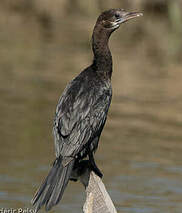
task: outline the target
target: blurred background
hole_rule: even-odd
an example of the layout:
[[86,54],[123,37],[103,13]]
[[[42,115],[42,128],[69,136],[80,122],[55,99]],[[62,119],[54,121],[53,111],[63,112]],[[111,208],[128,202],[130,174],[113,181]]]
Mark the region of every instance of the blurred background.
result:
[[[1,121],[0,128],[0,208],[31,208],[30,200],[43,179],[47,174],[55,157],[52,130],[53,120],[55,109],[58,99],[67,83],[82,70],[92,62],[92,55],[90,42],[94,24],[101,11],[112,8],[124,8],[129,11],[143,11],[144,16],[122,25],[118,31],[111,36],[110,45],[113,54],[114,70],[112,79],[113,87],[113,99],[106,126],[101,137],[99,149],[96,154],[97,163],[104,174],[103,180],[119,213],[135,213],[181,213],[182,203],[182,80],[182,0],[121,0],[86,0],[15,0],[0,0],[0,117]],[[80,183],[70,183],[60,204],[56,206],[52,212],[67,213],[80,212],[85,198],[84,189]]]

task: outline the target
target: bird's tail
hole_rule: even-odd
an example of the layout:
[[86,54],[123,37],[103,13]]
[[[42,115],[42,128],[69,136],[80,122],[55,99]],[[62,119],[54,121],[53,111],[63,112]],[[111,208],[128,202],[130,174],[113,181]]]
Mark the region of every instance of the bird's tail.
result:
[[37,212],[41,207],[41,206],[45,205],[45,207],[46,211],[50,210],[52,207],[53,206],[57,204],[61,199],[65,189],[67,185],[73,168],[74,162],[74,160],[72,160],[69,164],[64,167],[62,165],[62,160],[61,158],[57,158],[54,163],[53,166],[48,175],[36,193],[34,197],[31,202],[35,207],[35,211]]

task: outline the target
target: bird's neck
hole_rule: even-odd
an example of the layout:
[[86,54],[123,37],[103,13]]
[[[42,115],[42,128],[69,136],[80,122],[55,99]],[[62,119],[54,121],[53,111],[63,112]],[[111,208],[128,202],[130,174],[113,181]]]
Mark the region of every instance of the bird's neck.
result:
[[107,78],[111,78],[112,72],[112,56],[108,45],[110,34],[102,29],[95,27],[94,30],[92,37],[92,47],[94,55],[93,65],[95,68],[95,70],[98,74]]

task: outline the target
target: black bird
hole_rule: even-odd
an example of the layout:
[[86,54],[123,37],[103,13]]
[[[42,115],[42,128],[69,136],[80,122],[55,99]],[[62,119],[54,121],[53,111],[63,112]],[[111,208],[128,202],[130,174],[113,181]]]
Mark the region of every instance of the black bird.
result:
[[93,31],[92,40],[92,47],[94,55],[93,63],[85,69],[67,85],[57,105],[54,123],[53,132],[55,140],[55,145],[56,159],[53,164],[53,166],[48,175],[33,198],[32,203],[35,207],[36,213],[44,204],[46,210],[49,210],[60,201],[68,182],[71,178],[72,171],[81,165],[82,159],[88,156],[89,160],[89,164],[91,168],[98,176],[102,177],[102,174],[96,165],[94,159],[93,154],[97,149],[100,136],[106,121],[108,110],[111,102],[112,92],[111,84],[112,66],[112,58],[108,43],[110,35],[123,23],[129,20],[142,15],[142,13],[136,12],[127,12],[122,9],[110,9],[110,10],[103,12],[98,18]]

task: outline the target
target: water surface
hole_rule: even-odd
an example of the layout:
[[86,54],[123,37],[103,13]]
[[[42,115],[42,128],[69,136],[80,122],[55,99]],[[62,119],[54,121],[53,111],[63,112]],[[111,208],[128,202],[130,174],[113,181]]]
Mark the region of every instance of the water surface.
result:
[[[103,180],[118,211],[128,213],[172,213],[180,213],[182,208],[182,129],[182,100],[181,89],[182,75],[181,68],[175,65],[165,66],[155,65],[138,46],[134,52],[130,49],[123,54],[127,44],[119,39],[122,35],[121,31],[118,37],[114,37],[110,45],[112,47],[114,63],[113,84],[113,99],[106,126],[101,137],[99,148],[96,154],[96,160],[104,175]],[[14,34],[13,42],[11,36],[5,33],[7,28],[3,24],[4,30],[1,39],[2,47],[0,54],[4,56],[0,60],[1,71],[0,86],[1,99],[0,104],[0,114],[1,122],[0,129],[1,139],[0,160],[1,164],[0,171],[0,208],[31,208],[30,201],[39,184],[47,174],[54,159],[54,146],[52,134],[52,126],[55,108],[59,97],[67,83],[85,67],[90,63],[91,59],[90,47],[88,42],[90,38],[88,31],[77,29],[73,26],[71,30],[66,26],[54,40],[42,41],[39,35],[33,33],[28,27],[24,33],[19,30],[11,29]],[[85,199],[84,190],[80,183],[70,183],[60,204],[55,207],[53,212],[68,212],[72,213],[80,212]]]

